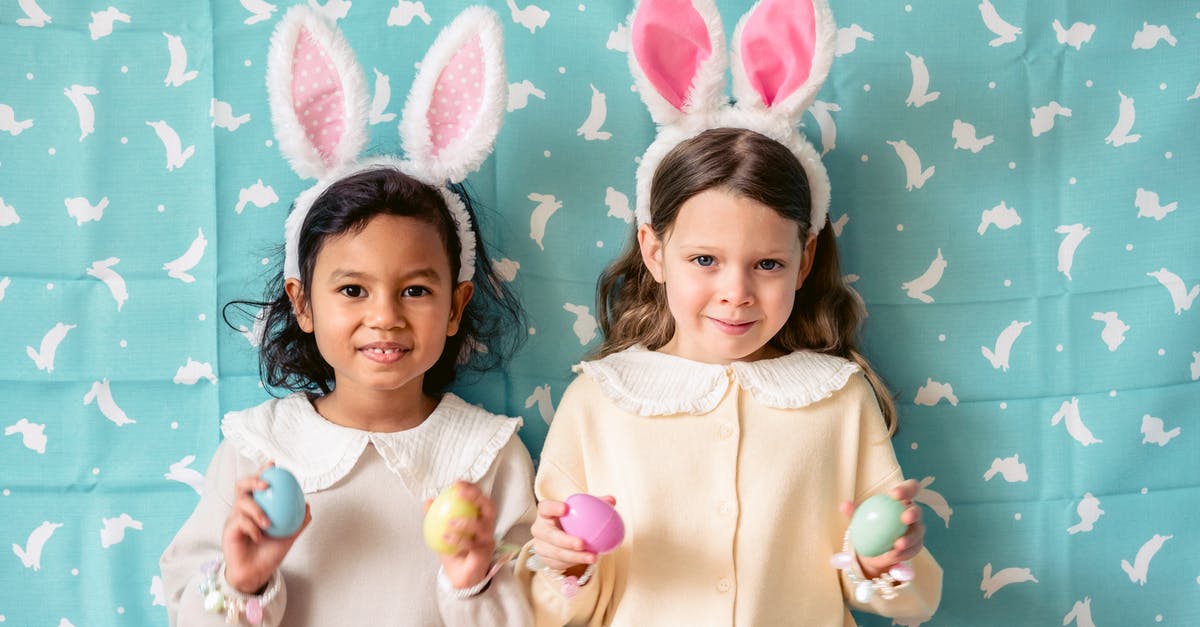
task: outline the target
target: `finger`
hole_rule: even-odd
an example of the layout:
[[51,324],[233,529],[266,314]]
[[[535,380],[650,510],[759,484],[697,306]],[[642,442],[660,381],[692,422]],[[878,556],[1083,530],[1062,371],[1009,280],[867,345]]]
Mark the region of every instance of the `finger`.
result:
[[579,538],[565,532],[553,521],[546,519],[537,519],[531,529],[534,537],[542,542],[564,550],[583,552],[583,541]]
[[250,495],[257,490],[264,490],[270,487],[267,483],[261,480],[257,474],[240,478],[235,483],[235,495]]
[[271,520],[254,499],[247,495],[243,495],[236,500],[233,507],[235,510],[256,522],[261,527],[265,529],[271,525]]
[[254,520],[248,517],[239,515],[234,517],[231,522],[238,535],[249,539],[252,543],[256,544],[260,543],[263,537],[263,530],[256,524]]
[[547,518],[556,519],[561,517],[566,514],[568,508],[565,503],[558,501],[546,500],[538,503],[537,511],[539,516]]
[[909,479],[899,484],[889,490],[889,495],[895,499],[906,503],[910,502],[920,489],[919,483],[914,479]]
[[611,495],[606,495],[602,497],[601,496],[601,500],[607,502],[610,506],[615,507],[616,501],[615,497]]
[[454,488],[460,497],[467,500],[475,500],[478,496],[482,494],[482,490],[475,484],[464,480],[459,480],[454,483]]
[[843,500],[839,505],[839,509],[843,515],[847,518],[852,517],[854,510],[855,512],[856,507],[853,501],[847,500]]
[[581,564],[590,564],[595,562],[596,558],[595,554],[580,550],[574,550],[534,540],[534,552],[545,562],[553,568],[560,570]]
[[920,507],[913,505],[911,505],[903,511],[900,517],[901,522],[909,526],[922,522],[923,514]]
[[423,513],[427,513],[433,502],[433,499],[425,499],[423,506]]
[[488,524],[494,525],[497,513],[497,509],[493,500],[482,494],[476,502],[480,512],[479,519],[488,522]]
[[907,531],[905,535],[895,541],[893,545],[893,551],[899,554],[904,554],[897,559],[909,559],[917,553],[923,545],[924,529],[924,525],[914,525]]
[[448,523],[448,532],[469,539],[492,537],[492,532],[491,525],[485,524],[481,519],[461,518],[453,518]]

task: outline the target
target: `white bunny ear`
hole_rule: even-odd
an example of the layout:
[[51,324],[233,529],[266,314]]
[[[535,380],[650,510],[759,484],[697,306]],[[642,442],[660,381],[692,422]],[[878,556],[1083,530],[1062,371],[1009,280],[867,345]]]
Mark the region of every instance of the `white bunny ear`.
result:
[[628,59],[640,93],[655,122],[661,125],[676,123],[687,114],[713,114],[724,102],[724,78],[726,67],[723,28],[718,10],[712,0],[641,0],[630,18],[631,47]]
[[795,125],[814,99],[827,77],[836,48],[836,26],[826,0],[760,0],[739,22],[732,41],[733,92],[739,108],[746,110],[768,110]]
[[353,161],[364,147],[367,137],[368,96],[363,75],[351,49],[338,30],[326,22],[319,14],[304,6],[296,6],[289,10],[272,35],[268,60],[267,78],[270,107],[276,136],[282,152],[298,175],[304,178],[321,178]]
[[431,183],[459,182],[480,166],[492,150],[506,106],[507,91],[501,22],[495,12],[486,7],[476,6],[465,10],[441,32],[423,59],[404,108],[400,128],[402,145],[414,175]]

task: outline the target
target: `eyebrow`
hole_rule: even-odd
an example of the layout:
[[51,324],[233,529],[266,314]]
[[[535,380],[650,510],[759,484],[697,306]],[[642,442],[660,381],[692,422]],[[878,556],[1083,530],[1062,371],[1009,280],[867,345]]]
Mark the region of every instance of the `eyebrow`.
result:
[[[681,244],[678,249],[685,254],[718,254],[722,252],[720,246],[707,245],[701,244]],[[779,250],[757,251],[756,257],[765,259],[768,258],[785,258],[789,256],[791,251],[781,249]]]
[[[348,269],[335,269],[329,276],[329,280],[335,282],[345,280],[354,280],[365,281],[374,278],[371,274],[366,272]],[[408,280],[422,278],[435,282],[440,279],[440,275],[433,267],[424,267],[413,270],[402,275],[401,280]]]

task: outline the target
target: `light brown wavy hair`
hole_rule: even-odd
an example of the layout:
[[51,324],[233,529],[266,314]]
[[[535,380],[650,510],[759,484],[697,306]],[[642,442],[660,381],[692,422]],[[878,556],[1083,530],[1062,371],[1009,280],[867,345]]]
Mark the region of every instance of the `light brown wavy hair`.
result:
[[[797,157],[784,145],[758,133],[741,128],[719,128],[706,131],[677,145],[663,158],[652,180],[649,207],[651,228],[660,240],[666,239],[684,202],[712,188],[764,204],[798,225],[802,239],[806,237],[811,225],[811,196],[807,177]],[[805,350],[841,357],[859,365],[874,391],[891,434],[899,422],[895,404],[882,379],[858,350],[858,333],[866,312],[862,303],[848,287],[841,276],[835,239],[828,223],[818,234],[812,269],[797,292],[789,319],[769,344],[784,353]],[[674,321],[668,309],[664,286],[656,282],[643,263],[635,229],[620,256],[603,271],[597,285],[597,318],[605,338],[593,357],[602,357],[641,344],[652,351],[666,344],[674,334]]]

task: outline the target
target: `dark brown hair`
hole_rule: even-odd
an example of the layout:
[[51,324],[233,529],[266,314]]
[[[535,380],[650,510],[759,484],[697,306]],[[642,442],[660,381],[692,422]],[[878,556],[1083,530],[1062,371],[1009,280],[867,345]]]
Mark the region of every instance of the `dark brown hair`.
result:
[[[677,145],[664,157],[653,176],[649,200],[650,225],[657,237],[666,239],[682,205],[693,196],[715,188],[762,204],[800,225],[801,238],[806,238],[811,226],[811,195],[807,177],[797,157],[784,145],[758,133],[740,128],[711,129]],[[801,349],[842,357],[859,364],[873,388],[889,430],[894,433],[898,418],[895,405],[882,379],[858,350],[858,331],[866,312],[861,302],[846,285],[840,271],[836,242],[828,223],[817,235],[813,267],[797,293],[789,320],[769,343],[786,354]],[[621,255],[603,271],[597,286],[597,317],[605,338],[594,356],[601,357],[640,344],[653,351],[667,343],[674,334],[674,323],[667,306],[664,287],[656,282],[642,261],[635,229]]]
[[[330,238],[361,231],[371,219],[382,214],[420,219],[436,228],[450,262],[451,278],[459,275],[461,246],[454,221],[439,190],[391,168],[374,168],[347,177],[331,185],[314,201],[301,227],[297,253],[303,294],[309,294],[317,255]],[[481,240],[472,202],[461,186],[454,186],[470,217],[475,246],[474,294],[464,310],[457,334],[447,337],[442,354],[423,379],[424,394],[436,397],[454,380],[460,369],[483,371],[496,367],[513,354],[523,338],[523,313],[514,295],[497,276]],[[253,308],[260,308],[265,331],[259,349],[260,378],[266,386],[290,390],[329,393],[334,383],[334,371],[319,352],[314,335],[301,330],[284,287],[285,278],[281,267],[268,283],[263,301],[236,300],[225,306],[224,317],[229,326],[237,328],[230,319],[230,309],[253,316]],[[479,345],[486,346],[488,351],[470,350]]]

